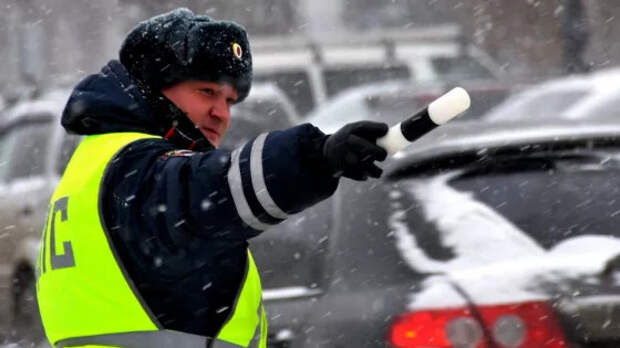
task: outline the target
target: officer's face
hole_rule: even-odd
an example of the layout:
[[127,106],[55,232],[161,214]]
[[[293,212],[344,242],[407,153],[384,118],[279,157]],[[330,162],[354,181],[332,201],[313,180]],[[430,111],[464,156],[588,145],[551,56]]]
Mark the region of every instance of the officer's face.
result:
[[229,84],[199,81],[184,81],[163,89],[162,93],[178,107],[185,112],[191,121],[199,128],[202,133],[215,147],[219,146],[224,135],[230,123],[230,109],[233,103],[237,100],[238,96],[236,89]]

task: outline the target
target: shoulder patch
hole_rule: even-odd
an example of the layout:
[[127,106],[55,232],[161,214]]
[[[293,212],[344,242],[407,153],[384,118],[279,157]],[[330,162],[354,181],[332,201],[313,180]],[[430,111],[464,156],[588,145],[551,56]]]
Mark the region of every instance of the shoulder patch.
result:
[[162,157],[163,158],[176,157],[190,157],[196,154],[196,152],[189,150],[184,149],[180,150],[175,150],[166,152]]

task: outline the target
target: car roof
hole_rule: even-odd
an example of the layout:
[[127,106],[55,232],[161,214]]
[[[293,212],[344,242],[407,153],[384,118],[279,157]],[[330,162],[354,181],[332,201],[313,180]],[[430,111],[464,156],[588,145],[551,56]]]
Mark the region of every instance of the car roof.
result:
[[46,92],[32,99],[21,100],[16,104],[3,111],[3,116],[0,122],[0,128],[5,128],[24,120],[29,119],[39,119],[60,118],[70,94],[70,90],[59,89]]
[[606,100],[602,95],[606,97],[610,94],[616,94],[620,83],[620,68],[609,68],[585,74],[579,74],[556,78],[545,81],[538,84],[528,86],[520,92],[513,95],[487,113],[483,118],[490,120],[502,120],[506,113],[511,114],[511,110],[519,107],[524,103],[526,104],[540,95],[548,93],[558,94],[567,93],[574,91],[583,91],[587,93],[577,100],[565,110],[558,115],[564,118],[578,118],[580,113],[575,111],[583,108],[587,109],[591,104],[601,102]]
[[590,122],[563,120],[542,122],[491,122],[469,121],[449,123],[437,128],[393,156],[395,161],[389,166],[388,172],[393,173],[405,167],[418,166],[422,167],[433,162],[438,163],[442,160],[450,161],[459,158],[463,159],[469,156],[472,162],[482,157],[500,153],[517,153],[547,151],[579,147],[592,147],[598,144],[615,145],[620,145],[620,122],[611,120],[599,122]]
[[609,89],[617,89],[620,78],[620,68],[609,68],[585,74],[577,74],[551,79],[529,87],[521,93],[528,94],[536,93],[541,90],[562,90],[579,88],[585,86],[596,90]]

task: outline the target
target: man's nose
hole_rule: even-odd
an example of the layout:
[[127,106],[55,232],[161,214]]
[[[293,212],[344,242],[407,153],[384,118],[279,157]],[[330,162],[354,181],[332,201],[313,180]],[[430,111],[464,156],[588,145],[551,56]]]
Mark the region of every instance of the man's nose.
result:
[[227,121],[230,117],[230,105],[225,101],[227,100],[219,100],[212,106],[211,110],[211,114],[212,116],[217,118],[221,121],[223,122]]

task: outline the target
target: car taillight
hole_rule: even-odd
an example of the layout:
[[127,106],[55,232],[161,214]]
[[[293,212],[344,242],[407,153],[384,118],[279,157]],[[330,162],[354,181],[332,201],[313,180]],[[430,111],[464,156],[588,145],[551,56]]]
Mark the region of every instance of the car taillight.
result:
[[456,347],[479,348],[489,348],[488,339],[492,339],[495,347],[502,348],[565,348],[566,344],[563,332],[553,312],[548,304],[544,302],[527,302],[515,304],[486,306],[478,306],[477,310],[485,325],[484,330],[475,316],[467,309],[428,310],[408,313],[397,318],[390,329],[389,336],[389,341],[392,346],[400,348],[445,348]]

